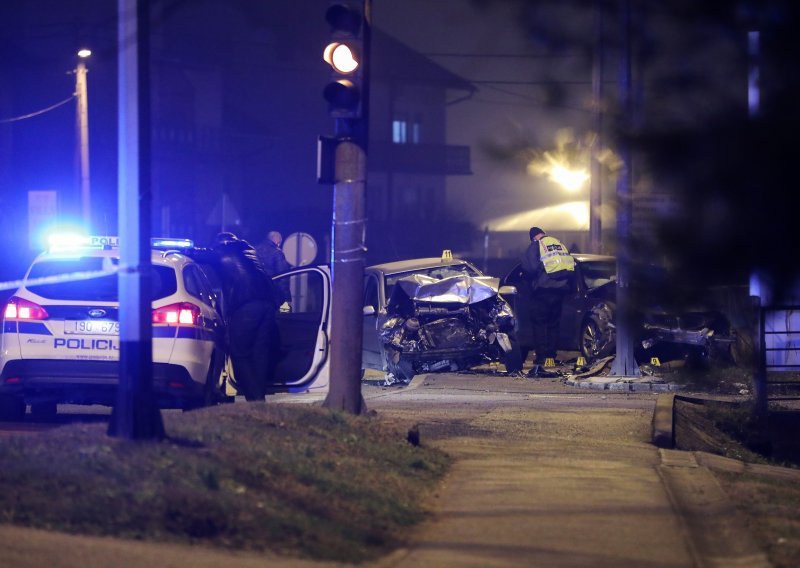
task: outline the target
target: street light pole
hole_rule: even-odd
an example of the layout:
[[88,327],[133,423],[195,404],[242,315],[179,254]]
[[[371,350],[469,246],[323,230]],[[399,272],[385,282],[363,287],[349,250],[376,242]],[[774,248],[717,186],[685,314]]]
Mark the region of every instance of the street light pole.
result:
[[75,95],[76,99],[76,128],[78,143],[78,159],[81,200],[82,217],[87,230],[91,227],[90,179],[89,162],[88,102],[87,71],[85,61],[91,54],[90,49],[81,49],[77,54],[79,58],[75,73],[76,77]]

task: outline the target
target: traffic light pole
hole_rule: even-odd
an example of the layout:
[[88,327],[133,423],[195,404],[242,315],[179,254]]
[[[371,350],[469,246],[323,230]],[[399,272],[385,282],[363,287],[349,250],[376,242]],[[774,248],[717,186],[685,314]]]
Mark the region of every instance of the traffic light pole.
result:
[[365,212],[364,203],[366,172],[366,151],[351,139],[346,139],[337,145],[335,156],[336,182],[334,186],[334,194],[332,232],[332,279],[333,283],[331,329],[330,387],[324,406],[358,415],[366,410],[361,391],[361,368],[363,329],[363,284],[365,257]]
[[337,118],[336,125],[337,144],[335,149],[331,263],[333,288],[330,336],[330,387],[323,406],[359,415],[367,410],[361,391],[363,324],[363,284],[366,246],[365,191],[366,184],[369,113],[369,48],[371,17],[370,0],[363,0],[363,54],[361,112],[358,118]]

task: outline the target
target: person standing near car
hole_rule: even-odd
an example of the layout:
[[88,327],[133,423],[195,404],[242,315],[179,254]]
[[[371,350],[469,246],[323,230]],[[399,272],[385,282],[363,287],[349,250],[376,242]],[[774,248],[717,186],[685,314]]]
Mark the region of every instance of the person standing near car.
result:
[[[271,277],[288,271],[291,267],[287,261],[281,248],[282,240],[282,235],[277,231],[270,231],[267,235],[266,239],[256,246],[256,252],[268,275]],[[277,299],[280,306],[280,310],[284,312],[291,312],[291,296],[288,279],[279,279],[276,285],[279,296]]]
[[532,291],[530,315],[533,333],[533,346],[535,353],[534,365],[528,376],[539,377],[556,376],[545,370],[544,365],[548,358],[555,359],[560,320],[564,298],[573,289],[575,269],[575,262],[568,250],[557,238],[548,235],[540,227],[532,227],[529,232],[531,242],[523,255],[521,266]]
[[188,255],[200,262],[211,265],[222,282],[224,314],[228,329],[230,351],[237,391],[242,393],[247,401],[264,401],[267,387],[272,377],[279,347],[279,339],[275,316],[277,309],[275,288],[255,250],[249,243],[228,232],[218,234],[213,248],[197,248],[187,251]]

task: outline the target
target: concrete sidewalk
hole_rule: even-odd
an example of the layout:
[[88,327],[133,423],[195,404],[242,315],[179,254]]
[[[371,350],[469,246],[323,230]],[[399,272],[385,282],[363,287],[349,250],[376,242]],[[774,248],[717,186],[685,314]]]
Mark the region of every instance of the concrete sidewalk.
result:
[[[487,425],[490,435],[462,437],[435,443],[456,458],[456,464],[436,504],[434,520],[419,529],[414,547],[384,565],[394,566],[691,566],[695,563],[685,537],[684,530],[658,474],[659,452],[640,439],[647,434],[630,416],[613,416],[615,432],[638,432],[639,441],[601,439],[603,435],[577,412],[555,413],[497,410],[481,418],[479,422]],[[511,434],[523,424],[529,425],[531,436]]]
[[[490,407],[463,394],[449,414],[463,432],[451,437],[444,425],[429,427],[426,422],[441,423],[441,417],[426,416],[427,411],[418,411],[422,441],[440,447],[455,458],[455,465],[434,505],[435,517],[416,531],[414,545],[387,558],[381,565],[394,567],[441,566],[756,566],[769,566],[711,473],[695,461],[690,453],[661,451],[649,442],[654,399],[626,400],[622,408],[577,408],[544,401],[558,401],[558,395],[533,393],[522,399],[513,392],[506,401]],[[403,416],[410,410],[397,399],[391,402],[372,401],[379,412]],[[405,394],[418,399],[425,393]]]

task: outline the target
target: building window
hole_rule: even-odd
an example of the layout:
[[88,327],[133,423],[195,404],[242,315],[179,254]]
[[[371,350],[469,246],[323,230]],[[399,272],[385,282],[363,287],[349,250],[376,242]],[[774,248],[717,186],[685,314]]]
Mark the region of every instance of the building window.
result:
[[392,121],[392,142],[396,144],[421,144],[421,126],[422,122],[421,115],[415,115],[413,120],[409,121],[404,118],[397,118]]
[[414,120],[411,124],[411,136],[410,136],[412,144],[421,144],[421,127],[422,119],[421,115],[415,115]]
[[404,120],[395,119],[397,120],[393,120],[392,127],[392,142],[396,144],[404,144],[408,142],[407,135],[407,122]]

